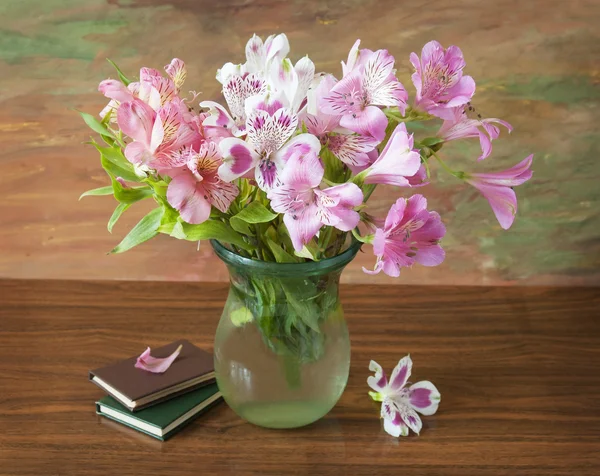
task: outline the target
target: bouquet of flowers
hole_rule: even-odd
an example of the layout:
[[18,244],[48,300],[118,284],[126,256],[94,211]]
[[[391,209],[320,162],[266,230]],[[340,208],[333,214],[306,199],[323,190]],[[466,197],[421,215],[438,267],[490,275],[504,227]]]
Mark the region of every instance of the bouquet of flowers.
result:
[[[478,189],[490,204],[502,228],[510,228],[518,208],[514,188],[531,178],[532,155],[507,170],[494,173],[474,173],[453,170],[439,155],[444,145],[459,139],[478,138],[482,147],[478,161],[488,157],[502,126],[510,132],[511,126],[501,119],[483,118],[471,104],[476,82],[462,72],[466,64],[460,49],[431,41],[423,47],[420,57],[412,52],[414,99],[409,101],[408,93],[396,76],[393,56],[386,50],[363,49],[357,40],[342,67],[341,80],[330,74],[315,72],[315,65],[307,56],[292,64],[287,37],[283,33],[263,40],[255,35],[247,42],[245,64],[227,63],[216,73],[226,104],[210,101],[196,102],[197,94],[185,95],[181,92],[187,76],[184,61],[174,58],[163,73],[155,69],[141,68],[138,81],[130,81],[115,64],[119,79],[102,80],[98,90],[110,99],[98,118],[82,112],[84,120],[105,142],[91,141],[112,184],[87,192],[83,195],[113,195],[119,203],[108,223],[109,232],[121,215],[135,202],[152,198],[157,204],[112,251],[121,253],[161,233],[189,241],[216,240],[244,258],[281,263],[313,262],[336,256],[358,241],[372,245],[376,263],[367,273],[384,273],[397,278],[402,268],[418,263],[425,266],[439,265],[446,257],[440,243],[446,231],[438,212],[428,210],[425,196],[411,191],[429,184],[434,164]],[[297,362],[311,362],[323,355],[324,336],[320,326],[329,317],[340,313],[337,291],[339,274],[284,278],[232,271],[232,285],[227,308],[236,327],[254,320],[267,346],[278,355],[292,356]],[[400,193],[384,218],[368,214],[367,202],[377,185],[391,185]],[[437,134],[423,137],[413,135],[416,122],[439,121]],[[297,380],[297,366],[285,364],[289,382]]]
[[[131,81],[115,66],[119,79],[102,80],[98,89],[110,100],[98,119],[82,112],[83,118],[105,143],[90,142],[101,153],[101,163],[112,185],[92,190],[83,195],[113,195],[119,203],[109,221],[108,230],[133,203],[152,197],[158,206],[145,216],[112,252],[122,252],[161,233],[192,241],[216,239],[243,256],[264,261],[297,262],[321,259],[339,254],[353,236],[359,241],[372,244],[375,257],[374,269],[364,271],[399,276],[401,268],[417,263],[435,267],[445,259],[440,242],[446,231],[438,213],[428,210],[424,195],[400,196],[383,219],[370,216],[365,205],[377,185],[383,184],[405,189],[419,188],[429,183],[433,163],[477,188],[490,204],[502,228],[510,228],[518,208],[514,188],[531,178],[532,155],[510,169],[494,173],[473,173],[453,170],[439,157],[443,145],[459,139],[478,138],[482,147],[478,161],[488,157],[503,125],[510,133],[511,125],[499,119],[481,117],[471,103],[476,88],[473,78],[462,73],[465,65],[461,50],[454,45],[446,49],[435,40],[424,45],[420,56],[412,52],[409,59],[415,70],[411,78],[416,91],[413,101],[395,74],[394,57],[386,50],[371,51],[355,43],[342,67],[341,80],[327,73],[315,73],[314,63],[306,56],[294,64],[287,56],[290,49],[286,35],[280,34],[263,40],[255,35],[247,42],[245,64],[227,63],[216,73],[226,104],[203,100],[196,108],[196,92],[187,98],[181,93],[187,75],[184,61],[174,58],[163,73],[155,69],[141,68],[138,81]],[[416,137],[410,132],[413,122],[440,121],[436,136]]]

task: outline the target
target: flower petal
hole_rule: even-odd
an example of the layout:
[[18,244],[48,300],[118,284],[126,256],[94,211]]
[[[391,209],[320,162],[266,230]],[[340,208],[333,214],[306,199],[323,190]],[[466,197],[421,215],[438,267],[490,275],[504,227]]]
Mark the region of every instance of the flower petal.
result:
[[311,204],[299,213],[301,214],[286,213],[284,216],[284,222],[287,228],[295,250],[299,252],[316,234],[318,232],[322,225],[317,215],[317,208],[315,204]]
[[269,78],[272,90],[284,92],[283,93],[286,99],[286,105],[291,107],[293,110],[293,104],[299,82],[298,75],[290,59],[288,58],[284,58],[280,60],[272,62]]
[[187,70],[185,64],[182,60],[177,58],[173,58],[169,65],[165,65],[165,70],[173,82],[178,91],[180,90],[187,76]]
[[219,169],[219,175],[225,182],[230,182],[244,175],[254,167],[258,163],[259,155],[244,141],[238,138],[226,138],[220,141],[219,146],[223,162]]
[[385,132],[388,122],[387,118],[381,109],[375,106],[367,106],[366,108],[359,112],[343,115],[340,121],[340,125],[352,131],[365,135],[369,135],[381,142],[385,137]]
[[441,395],[435,386],[430,381],[420,381],[410,386],[408,390],[408,399],[412,407],[418,412],[427,416],[435,414],[438,408],[441,399]]
[[291,156],[284,169],[281,175],[281,179],[284,184],[292,187],[297,190],[302,191],[312,189],[318,187],[324,175],[324,168],[319,158],[315,152],[310,150],[304,153],[300,151],[302,147],[297,147],[297,152]]
[[153,373],[164,373],[171,365],[179,355],[183,347],[181,344],[171,355],[165,358],[155,358],[150,355],[151,351],[149,346],[137,359],[134,367]]
[[277,35],[272,35],[267,38],[264,43],[265,52],[266,56],[266,66],[268,67],[272,61],[280,60],[286,57],[290,51],[289,42],[285,34],[282,33]]
[[129,143],[126,147],[124,153],[125,156],[130,163],[139,165],[143,164],[147,164],[153,159],[152,155],[147,148],[143,143],[134,141]]
[[202,182],[198,182],[194,176],[190,171],[186,171],[174,176],[168,186],[167,193],[167,200],[171,206],[180,212],[181,217],[188,223],[193,224],[199,224],[205,222],[210,217],[211,205],[208,200],[208,196],[202,185]]
[[308,91],[315,76],[315,64],[306,56],[298,61],[294,67],[298,79],[298,83],[292,103],[292,109],[297,112],[305,103]]
[[366,166],[370,160],[368,153],[374,150],[379,142],[375,138],[354,133],[341,133],[337,134],[331,133],[328,137],[328,148],[336,157],[347,165],[357,167]]
[[274,155],[274,160],[280,164],[285,165],[293,155],[304,155],[313,154],[318,155],[321,148],[321,144],[318,138],[311,134],[303,133],[297,135],[289,141],[278,151]]
[[402,419],[402,418],[397,405],[394,401],[388,398],[384,398],[381,409],[381,417],[384,421],[384,430],[389,434],[396,437],[403,436],[408,436],[408,428]]
[[344,77],[350,73],[354,68],[359,58],[360,53],[359,48],[361,40],[357,39],[353,45],[349,52],[348,58],[346,63],[342,62],[342,68]]
[[156,114],[152,108],[139,99],[134,99],[133,101],[122,103],[117,112],[117,122],[122,132],[136,141],[141,142],[149,147],[152,129],[155,121]]
[[204,101],[200,103],[200,107],[209,108],[209,115],[203,120],[202,125],[208,127],[216,127],[230,130],[233,135],[239,136],[244,134],[244,130],[240,130],[235,122],[223,106],[213,101]]
[[108,79],[100,82],[98,89],[102,94],[108,98],[113,99],[120,102],[127,102],[133,100],[133,95],[127,88],[124,84],[116,80]]
[[247,71],[251,73],[261,72],[263,70],[266,59],[265,49],[261,38],[255,34],[248,40],[245,48],[246,58],[247,59],[246,66]]
[[397,365],[394,369],[391,376],[389,385],[391,390],[395,392],[399,392],[403,388],[411,374],[412,366],[412,361],[409,354],[401,359]]
[[367,382],[370,388],[371,388],[377,392],[381,392],[386,388],[387,384],[387,378],[381,366],[375,361],[371,359],[369,366],[369,370],[376,374],[368,377]]
[[249,141],[260,154],[268,155],[275,152],[281,148],[285,142],[289,139],[296,129],[299,117],[290,110],[286,108],[280,108],[272,115],[268,112],[264,110],[255,110],[248,116],[247,125],[247,133]]
[[365,183],[378,184],[386,184],[400,186],[411,186],[407,177],[412,177],[418,172],[421,165],[420,153],[411,149],[412,145],[412,137],[408,135],[404,124],[403,123],[396,127],[384,149],[376,161],[369,169],[365,178]]
[[488,201],[500,225],[504,230],[509,229],[514,221],[517,210],[517,200],[515,192],[511,188],[503,186],[490,185],[480,182],[466,180],[480,191]]
[[415,410],[408,405],[403,402],[397,402],[397,408],[399,412],[401,420],[403,421],[405,425],[418,435],[422,428],[422,423],[421,419]]

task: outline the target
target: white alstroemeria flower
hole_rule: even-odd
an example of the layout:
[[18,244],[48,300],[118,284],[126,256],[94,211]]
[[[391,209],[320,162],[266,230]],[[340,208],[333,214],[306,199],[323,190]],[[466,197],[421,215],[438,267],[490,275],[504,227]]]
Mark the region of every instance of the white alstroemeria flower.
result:
[[376,374],[368,378],[367,383],[375,392],[368,393],[376,401],[382,401],[381,416],[384,420],[384,430],[394,437],[408,436],[409,428],[419,435],[422,426],[422,422],[417,412],[427,416],[432,415],[437,411],[441,396],[436,387],[430,381],[422,381],[405,387],[411,374],[412,362],[410,356],[404,356],[393,371],[389,382],[381,366],[375,361],[370,362],[369,369]]

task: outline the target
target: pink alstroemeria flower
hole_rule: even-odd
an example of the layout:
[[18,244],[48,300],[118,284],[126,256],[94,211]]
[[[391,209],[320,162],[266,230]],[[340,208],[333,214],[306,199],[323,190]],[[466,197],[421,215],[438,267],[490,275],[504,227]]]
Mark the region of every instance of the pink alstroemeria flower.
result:
[[450,118],[448,110],[457,106],[463,105],[470,101],[475,92],[475,83],[471,76],[464,76],[462,71],[466,64],[461,50],[454,45],[445,50],[438,41],[431,41],[423,47],[420,60],[414,51],[410,56],[410,60],[417,71],[411,76],[417,92],[415,100],[415,108],[419,109],[444,119]]
[[[341,115],[340,125],[348,129],[363,135],[370,135],[379,141],[385,139],[385,131],[388,121],[380,106],[387,107],[397,106],[403,114],[408,96],[403,86],[394,75],[394,58],[385,50],[378,50],[374,52],[367,50],[361,50],[359,54],[359,61],[355,61],[347,74],[334,86],[326,97],[322,98],[320,106],[324,113],[332,115]],[[358,41],[351,51],[358,50]]]
[[183,347],[181,344],[171,355],[165,358],[156,358],[151,356],[151,350],[149,346],[136,360],[135,367],[139,369],[154,373],[164,373],[169,368],[179,355]]
[[381,366],[376,362],[372,360],[368,369],[376,373],[367,379],[368,386],[375,391],[369,393],[374,400],[382,402],[381,417],[384,421],[384,430],[393,437],[408,436],[410,429],[418,435],[422,428],[422,422],[417,412],[427,416],[435,414],[441,400],[441,394],[430,381],[421,381],[406,387],[411,374],[412,362],[410,356],[404,356],[393,370],[390,380],[388,380]]
[[146,165],[159,171],[171,167],[174,154],[184,147],[189,146],[199,147],[202,139],[197,131],[183,121],[179,104],[171,103],[159,109],[158,113],[140,99],[136,98],[131,101],[120,104],[117,114],[117,122],[122,132],[134,140],[125,147],[124,155],[132,163],[138,165]]
[[445,258],[445,254],[439,242],[445,234],[446,230],[438,213],[427,211],[427,200],[421,195],[414,195],[407,200],[401,197],[390,209],[386,218],[384,227],[377,229],[372,243],[374,252],[378,258],[373,271],[362,268],[366,274],[377,274],[381,271],[392,277],[399,277],[401,268],[412,266],[415,262],[425,266],[435,266],[441,264]]
[[465,174],[464,179],[471,185],[479,190],[488,201],[501,227],[506,230],[510,228],[513,222],[517,212],[517,200],[516,195],[512,187],[523,184],[531,178],[533,173],[531,167],[533,160],[533,154],[527,157],[522,161],[509,169],[503,171],[492,173],[487,173]]
[[153,110],[157,111],[160,107],[177,98],[177,94],[185,79],[186,75],[185,63],[178,58],[174,58],[169,65],[164,66],[169,78],[163,77],[159,71],[155,69],[143,67],[140,71],[140,81],[131,83],[127,86],[117,80],[108,79],[103,81],[99,84],[98,90],[110,100],[106,107],[100,112],[100,117],[103,119],[108,112],[113,111],[113,116],[121,103],[132,101],[134,98],[138,98],[150,106]]
[[175,209],[179,211],[181,216],[189,224],[199,224],[209,219],[212,205],[225,214],[239,192],[234,184],[222,181],[218,175],[218,169],[222,162],[216,144],[204,142],[197,153],[189,148],[179,154],[178,161],[184,164],[182,168],[172,172],[172,178],[167,190],[167,200]]
[[411,183],[408,178],[414,176],[419,171],[421,164],[420,153],[413,149],[414,142],[413,135],[408,134],[405,124],[401,123],[396,127],[391,136],[384,149],[379,156],[369,168],[364,173],[364,183],[371,184],[384,184],[410,187]]
[[282,174],[283,185],[269,191],[267,195],[275,212],[284,213],[284,222],[288,230],[295,250],[300,251],[317,233],[323,225],[333,226],[343,231],[349,231],[355,228],[360,220],[360,215],[352,208],[360,205],[363,200],[363,194],[359,187],[352,183],[347,183],[322,190],[318,188],[323,178],[324,170],[319,158],[314,151],[302,152],[297,150],[290,158]]
[[288,108],[282,107],[281,100],[256,97],[254,101],[246,100],[247,118],[247,136],[246,141],[236,138],[225,138],[219,144],[223,160],[219,173],[222,178],[229,182],[246,174],[255,167],[255,179],[260,189],[267,191],[281,185],[280,175],[286,162],[293,153],[297,151],[304,153],[311,151],[318,154],[321,147],[319,140],[311,134],[300,134],[288,141],[297,128],[299,117]]
[[474,109],[470,106],[461,106],[447,111],[448,117],[444,122],[436,135],[446,141],[448,141],[465,138],[479,137],[482,153],[477,160],[479,161],[488,157],[492,151],[492,141],[500,136],[500,130],[495,123],[505,126],[509,133],[513,130],[511,125],[505,121],[496,118],[478,119],[469,118],[467,113],[469,109]]
[[299,118],[301,122],[305,124],[308,132],[318,137],[321,143],[327,146],[330,151],[340,160],[350,167],[361,167],[370,163],[369,153],[381,142],[369,135],[361,135],[340,126],[341,115],[332,115],[324,113],[319,106],[322,99],[328,95],[338,81],[331,75],[324,75],[320,80],[314,91],[314,97],[309,100],[309,109],[305,112],[301,113]]

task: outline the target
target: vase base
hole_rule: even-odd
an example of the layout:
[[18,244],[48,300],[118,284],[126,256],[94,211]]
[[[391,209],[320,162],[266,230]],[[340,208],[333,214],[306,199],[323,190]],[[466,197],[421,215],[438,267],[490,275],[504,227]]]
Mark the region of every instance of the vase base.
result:
[[235,412],[245,420],[258,426],[275,429],[287,429],[296,428],[308,425],[318,420],[327,414],[333,407],[330,402],[302,401],[291,401],[287,402],[278,402],[248,403],[235,408]]

